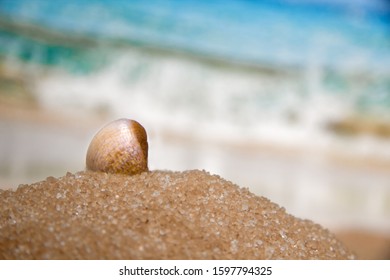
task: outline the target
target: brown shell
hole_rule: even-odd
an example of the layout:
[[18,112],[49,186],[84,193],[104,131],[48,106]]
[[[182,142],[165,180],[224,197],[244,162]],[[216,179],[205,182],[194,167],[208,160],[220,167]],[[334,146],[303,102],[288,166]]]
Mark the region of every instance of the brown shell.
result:
[[95,135],[90,144],[87,152],[86,161],[86,166],[88,170],[99,171],[110,173],[118,173],[131,175],[143,172],[148,171],[148,148],[147,135],[145,129],[136,121],[128,119],[119,119],[106,125]]

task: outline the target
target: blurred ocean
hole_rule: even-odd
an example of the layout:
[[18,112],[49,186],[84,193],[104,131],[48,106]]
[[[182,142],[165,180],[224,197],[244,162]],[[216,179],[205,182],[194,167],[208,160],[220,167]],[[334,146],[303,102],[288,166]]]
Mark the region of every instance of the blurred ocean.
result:
[[[68,104],[91,108],[103,106],[120,114],[142,107],[147,103],[153,114],[160,114],[187,119],[200,118],[207,122],[217,122],[242,127],[263,126],[262,122],[276,122],[281,126],[291,127],[292,120],[297,128],[308,125],[308,115],[322,126],[332,119],[365,114],[378,118],[390,119],[390,9],[386,2],[378,1],[231,1],[155,1],[151,3],[143,1],[54,1],[2,0],[0,6],[1,21],[0,48],[2,61],[23,60],[36,72],[34,66],[48,66],[65,71],[62,76],[51,77],[39,85],[41,93],[38,97],[43,105]],[[52,89],[54,79],[64,79],[62,89]]]
[[[343,185],[342,195],[349,197],[356,189],[363,190],[351,202],[355,208],[368,193],[374,179],[379,196],[373,195],[363,211],[376,213],[380,224],[390,216],[390,127],[390,6],[386,0],[336,1],[332,0],[218,1],[173,0],[147,1],[70,0],[66,1],[24,0],[0,0],[0,55],[1,71],[21,78],[28,86],[32,98],[40,108],[73,114],[96,114],[107,118],[126,117],[137,119],[151,132],[150,168],[171,169],[203,168],[219,174],[243,186],[258,188],[265,183],[269,188],[260,191],[304,216],[323,200],[335,205],[332,187]],[[338,174],[338,167],[329,167],[328,158],[349,158],[359,161],[373,160],[386,172],[361,175],[359,171]],[[303,197],[316,198],[306,208],[302,206]]]

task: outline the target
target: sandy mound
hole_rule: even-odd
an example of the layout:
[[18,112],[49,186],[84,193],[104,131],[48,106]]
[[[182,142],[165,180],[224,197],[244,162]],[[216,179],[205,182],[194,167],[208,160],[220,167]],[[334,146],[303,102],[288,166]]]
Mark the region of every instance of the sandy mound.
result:
[[93,172],[80,172],[76,174],[70,174],[58,179],[50,177],[44,181],[29,185],[22,185],[15,191],[0,191],[0,258],[5,259],[347,259],[354,258],[350,251],[328,231],[310,221],[298,219],[286,213],[284,209],[263,197],[259,197],[225,180],[202,171],[173,172],[163,171],[154,171],[133,176],[116,175]]

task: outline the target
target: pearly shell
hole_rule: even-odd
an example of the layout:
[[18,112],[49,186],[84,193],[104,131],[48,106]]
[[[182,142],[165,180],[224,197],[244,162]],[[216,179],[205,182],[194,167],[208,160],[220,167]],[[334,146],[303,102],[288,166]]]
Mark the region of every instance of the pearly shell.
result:
[[145,129],[136,121],[128,119],[119,119],[106,125],[95,135],[90,144],[87,152],[86,161],[86,166],[88,170],[105,172],[110,173],[119,173],[132,175],[143,172],[148,171],[148,148],[147,135]]

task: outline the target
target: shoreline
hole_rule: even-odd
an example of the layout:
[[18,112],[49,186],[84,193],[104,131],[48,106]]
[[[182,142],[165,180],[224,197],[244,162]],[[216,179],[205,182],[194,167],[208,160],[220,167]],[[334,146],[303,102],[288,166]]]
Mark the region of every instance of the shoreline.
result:
[[[71,115],[65,112],[53,111],[33,106],[23,104],[22,106],[12,103],[8,104],[0,101],[0,120],[4,122],[17,123],[29,123],[42,126],[58,126],[66,129],[70,131],[75,130],[75,132],[87,129],[99,128],[112,119],[108,116],[101,115],[81,114]],[[175,144],[186,143],[190,145],[201,146],[208,145],[212,147],[219,147],[227,150],[240,151],[244,154],[259,153],[265,153],[271,156],[288,158],[292,159],[300,157],[306,153],[308,147],[293,145],[287,146],[264,141],[242,140],[244,141],[234,140],[208,139],[191,134],[188,134],[182,131],[174,130],[167,126],[167,127],[152,128],[152,134],[158,133],[160,139],[164,142],[169,142]],[[368,172],[386,172],[390,170],[390,158],[377,158],[371,156],[352,154],[349,152],[343,153],[338,150],[333,152],[331,148],[318,150],[316,156],[322,158],[330,164],[339,168],[350,168]]]

